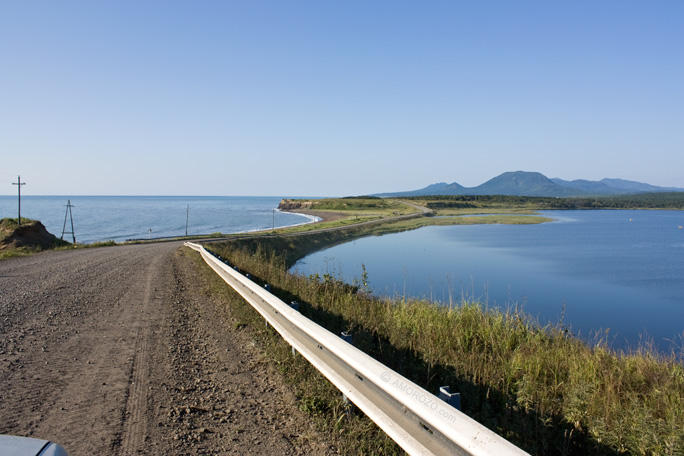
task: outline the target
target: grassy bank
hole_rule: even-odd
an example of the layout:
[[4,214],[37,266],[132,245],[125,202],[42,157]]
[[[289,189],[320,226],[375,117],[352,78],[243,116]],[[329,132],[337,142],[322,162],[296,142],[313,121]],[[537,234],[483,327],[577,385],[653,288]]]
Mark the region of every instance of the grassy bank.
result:
[[[303,314],[334,332],[351,331],[354,335],[354,344],[380,361],[435,393],[444,384],[461,393],[464,412],[533,454],[684,454],[684,368],[674,355],[658,355],[644,349],[634,353],[614,353],[600,341],[590,345],[568,335],[562,326],[541,327],[522,312],[486,309],[474,302],[460,302],[448,309],[420,300],[391,301],[376,299],[364,292],[364,276],[354,285],[345,284],[329,276],[306,277],[290,274],[286,267],[308,251],[364,234],[359,227],[357,232],[343,234],[334,232],[231,242],[210,247],[261,281],[271,284],[275,293],[285,301],[298,300]],[[303,396],[302,408],[312,408],[318,419],[327,420],[340,432],[349,434],[358,431],[348,429],[335,401],[340,395],[333,389]],[[367,441],[364,453],[387,453],[393,446],[384,443],[377,448]],[[378,230],[392,230],[391,226],[379,226]]]
[[373,197],[348,197],[344,198],[304,199],[283,199],[279,205],[279,208],[285,210],[294,210],[301,209],[315,211],[326,211],[332,213],[342,212],[348,215],[372,215],[379,217],[394,215],[403,215],[418,212],[418,210],[402,203],[398,200]]
[[22,217],[21,227],[17,224],[17,219],[7,218],[0,220],[0,260],[5,259],[25,256],[34,254],[48,250],[67,250],[79,248],[92,248],[117,245],[114,241],[108,241],[89,244],[73,244],[56,237],[47,231],[40,221],[29,219]]
[[[259,248],[268,251],[274,251],[283,257],[287,267],[294,265],[298,260],[313,252],[356,239],[369,236],[378,236],[410,230],[432,225],[510,224],[534,224],[548,222],[553,219],[538,216],[524,215],[498,214],[482,216],[454,216],[436,217],[422,216],[417,213],[415,217],[398,220],[394,219],[380,219],[372,220],[366,223],[351,222],[350,219],[332,222],[328,225],[318,224],[283,229],[278,231],[278,235],[268,232],[255,233],[247,237],[243,236],[229,242],[233,245],[244,247],[254,252]],[[312,232],[301,231],[305,229]]]
[[0,259],[29,255],[42,251],[67,247],[69,243],[60,239],[49,233],[39,221],[22,217],[20,226],[17,218],[4,218],[0,220]]
[[684,192],[674,192],[672,193],[653,193],[626,195],[588,197],[569,197],[565,198],[549,197],[537,197],[502,195],[463,195],[441,196],[425,196],[407,197],[402,199],[436,210],[463,209],[490,210],[502,209],[507,210],[572,210],[595,209],[656,209],[679,210],[684,209]]

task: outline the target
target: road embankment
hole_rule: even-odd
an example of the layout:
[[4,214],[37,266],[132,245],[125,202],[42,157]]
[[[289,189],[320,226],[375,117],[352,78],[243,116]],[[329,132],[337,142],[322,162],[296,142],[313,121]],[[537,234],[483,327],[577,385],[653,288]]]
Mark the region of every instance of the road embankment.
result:
[[[272,236],[211,245],[211,249],[245,272],[249,272],[258,283],[267,283],[284,302],[298,301],[301,313],[334,333],[352,332],[355,346],[426,389],[435,393],[444,384],[461,393],[464,412],[531,454],[617,454],[621,452],[650,454],[675,453],[684,440],[684,370],[682,353],[660,354],[649,350],[647,344],[630,353],[617,353],[609,349],[607,340],[600,335],[589,343],[572,335],[571,329],[561,325],[542,327],[521,309],[497,310],[475,302],[456,302],[447,307],[420,300],[375,298],[366,292],[363,278],[356,284],[344,283],[329,275],[305,277],[288,272],[288,266],[304,253],[358,236],[372,234],[366,229],[357,232],[341,230],[292,236]],[[329,417],[331,424],[336,420],[332,412]]]

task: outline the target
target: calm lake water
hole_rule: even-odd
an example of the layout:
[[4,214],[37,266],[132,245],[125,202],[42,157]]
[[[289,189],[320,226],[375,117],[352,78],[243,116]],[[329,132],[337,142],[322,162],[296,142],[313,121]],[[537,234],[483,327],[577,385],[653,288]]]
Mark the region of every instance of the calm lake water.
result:
[[449,305],[465,297],[503,308],[519,306],[543,323],[560,321],[564,309],[564,323],[582,337],[589,337],[598,330],[608,330],[614,348],[625,348],[637,345],[641,335],[651,336],[661,348],[670,348],[672,339],[681,344],[684,330],[684,228],[684,211],[548,211],[543,214],[555,218],[555,222],[537,225],[490,225],[431,227],[386,236],[365,238],[316,253],[299,262],[294,269],[304,274],[332,274],[350,282],[362,276],[362,263],[366,268],[372,289],[378,295],[424,297]]
[[[196,197],[150,196],[34,196],[22,196],[21,205],[22,217],[40,220],[52,234],[61,237],[64,226],[67,201],[71,200],[75,236],[78,243],[91,243],[99,241],[113,240],[118,242],[136,238],[155,238],[185,235],[187,218],[188,224],[188,234],[235,233],[271,228],[275,222],[276,227],[290,226],[310,222],[311,218],[300,215],[274,211],[283,197]],[[0,196],[0,218],[17,216],[17,196]],[[71,223],[67,221],[67,231],[71,231]],[[64,239],[72,241],[71,235],[65,235]]]

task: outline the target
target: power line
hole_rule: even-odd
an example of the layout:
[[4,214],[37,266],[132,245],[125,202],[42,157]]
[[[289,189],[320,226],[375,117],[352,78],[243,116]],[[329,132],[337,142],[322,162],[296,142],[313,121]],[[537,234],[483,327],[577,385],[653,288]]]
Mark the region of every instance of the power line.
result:
[[[35,182],[33,182],[32,187],[24,192],[26,196],[66,196],[69,194],[63,193],[58,194],[39,185]],[[13,174],[2,172],[0,172],[0,175],[5,176],[14,176],[17,174]],[[5,179],[2,179],[2,182],[5,182]],[[13,184],[16,185],[16,183]]]

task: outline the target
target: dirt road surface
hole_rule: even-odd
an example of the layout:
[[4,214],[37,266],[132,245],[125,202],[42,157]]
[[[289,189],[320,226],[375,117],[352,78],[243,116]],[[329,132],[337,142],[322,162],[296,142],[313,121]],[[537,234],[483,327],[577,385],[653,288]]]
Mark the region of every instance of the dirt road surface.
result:
[[190,251],[177,243],[160,243],[44,253],[0,261],[0,433],[54,440],[64,446],[71,456],[100,454],[137,455],[263,454],[267,455],[334,454],[334,450],[319,437],[305,415],[297,408],[292,394],[241,332],[233,330],[223,306],[200,292],[202,279],[189,257]]

